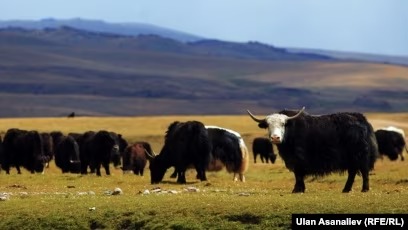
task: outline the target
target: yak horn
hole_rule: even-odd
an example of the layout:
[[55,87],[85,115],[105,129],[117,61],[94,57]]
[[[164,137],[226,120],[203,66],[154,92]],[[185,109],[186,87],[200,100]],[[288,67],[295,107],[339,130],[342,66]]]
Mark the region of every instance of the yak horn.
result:
[[302,114],[305,109],[305,107],[303,107],[297,114],[293,116],[288,118],[288,120],[293,119],[297,117]]
[[255,121],[259,123],[265,120],[263,119],[259,119],[254,116],[248,109],[247,112],[251,118]]
[[144,149],[146,154],[151,158],[153,158],[151,159],[155,158],[155,155],[151,155],[146,149]]

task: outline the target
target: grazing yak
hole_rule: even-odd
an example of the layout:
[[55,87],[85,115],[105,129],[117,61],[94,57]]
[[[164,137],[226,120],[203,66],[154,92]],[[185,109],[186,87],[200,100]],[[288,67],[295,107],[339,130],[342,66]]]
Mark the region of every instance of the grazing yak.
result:
[[292,193],[301,193],[305,192],[305,187],[304,178],[309,175],[318,176],[323,176],[335,172],[348,172],[348,179],[342,192],[347,192],[351,191],[354,180],[357,173],[361,174],[363,179],[362,188],[361,192],[367,192],[369,189],[369,171],[374,168],[374,164],[378,156],[378,148],[373,129],[371,125],[361,113],[339,113],[324,115],[308,115],[303,108],[299,111],[285,110],[267,116],[263,119],[259,119],[247,111],[251,118],[258,123],[258,126],[268,130],[268,136],[274,144],[276,144],[280,155],[288,169],[294,172],[296,181]]
[[207,130],[204,126],[204,124],[198,121],[194,121],[180,122],[176,121],[171,123],[166,132],[164,145],[159,154],[150,161],[151,184],[153,184],[161,182],[166,171],[170,167],[174,166],[177,173],[177,183],[186,183],[185,172],[189,165],[193,165],[198,173],[197,177],[202,181],[207,180],[205,173],[205,170],[210,161],[211,143],[209,139]]
[[119,137],[116,133],[110,132],[103,130],[101,130],[95,133],[91,131],[86,133],[80,138],[84,138],[81,141],[82,146],[80,152],[81,169],[81,173],[86,174],[88,163],[91,170],[91,172],[96,171],[97,176],[101,176],[100,168],[103,166],[107,175],[110,175],[110,170],[109,165],[112,160],[115,167],[120,166],[120,156]]
[[45,165],[49,161],[48,157],[44,154],[43,147],[42,138],[39,132],[35,131],[29,131],[12,128],[7,131],[4,137],[3,145],[4,149],[3,160],[3,167],[7,174],[9,174],[11,166],[15,166],[19,174],[21,174],[20,167],[21,166],[25,168],[32,173],[39,172],[43,173]]
[[[249,155],[248,150],[241,136],[238,132],[228,129],[216,126],[205,126],[208,132],[208,136],[210,140],[212,149],[211,150],[211,159],[206,169],[208,171],[220,171],[225,166],[229,173],[234,173],[233,178],[234,181],[237,181],[238,179],[243,182],[245,181],[244,173],[247,171],[248,165]],[[174,178],[178,177],[175,170],[171,177]]]
[[254,163],[256,163],[257,156],[260,155],[261,162],[264,163],[265,160],[268,164],[270,159],[271,163],[275,163],[277,156],[274,152],[273,145],[269,138],[259,137],[258,137],[253,140],[252,146],[252,150],[254,158]]
[[49,167],[49,163],[54,157],[54,149],[53,140],[52,136],[48,133],[44,132],[40,133],[40,134],[42,138],[43,148],[44,153],[48,159],[48,161],[46,165],[47,169]]
[[50,132],[50,135],[52,139],[52,144],[54,147],[57,146],[62,139],[65,138],[64,134],[62,132],[58,131],[54,131]]
[[[81,174],[87,174],[88,172],[88,167],[90,167],[91,157],[91,146],[90,144],[93,137],[95,136],[96,132],[92,131],[87,131],[82,134],[76,133],[69,133],[68,136],[71,136],[75,139],[79,146],[80,157],[81,167]],[[95,172],[94,168],[91,168],[91,173]]]
[[137,175],[143,176],[145,167],[148,159],[149,161],[155,157],[155,153],[153,152],[151,147],[149,143],[147,142],[136,142],[131,145],[127,146],[123,154],[122,159],[122,169],[124,173],[130,171]]
[[375,135],[378,143],[379,152],[381,156],[385,155],[386,156],[392,161],[397,160],[399,155],[401,156],[401,161],[404,161],[403,151],[405,146],[405,149],[408,153],[408,149],[406,145],[405,138],[405,134],[403,130],[390,126],[391,127],[382,128],[375,131]]
[[67,136],[62,136],[60,139],[58,143],[56,143],[55,150],[55,162],[56,166],[62,170],[62,173],[80,173],[81,171],[81,167],[79,155],[80,154],[79,150],[79,146],[75,139],[71,136],[69,135]]

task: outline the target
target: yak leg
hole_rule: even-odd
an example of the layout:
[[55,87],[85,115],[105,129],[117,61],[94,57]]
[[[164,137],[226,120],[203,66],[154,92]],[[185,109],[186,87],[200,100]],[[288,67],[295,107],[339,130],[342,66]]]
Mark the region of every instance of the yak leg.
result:
[[369,170],[365,169],[360,171],[362,172],[361,173],[363,181],[362,188],[361,192],[368,192],[369,190]]
[[305,191],[304,174],[297,171],[294,172],[296,181],[295,184],[294,188],[292,192],[293,193],[304,193]]
[[6,170],[5,168],[6,174],[10,174],[10,169],[8,167]]
[[180,170],[176,170],[178,171],[177,175],[178,173],[177,179],[177,183],[182,184],[186,184],[185,171],[184,169],[184,171]]
[[18,174],[21,174],[20,166],[18,165],[16,165],[16,167]]
[[197,175],[201,181],[205,181],[207,180],[205,170],[205,166],[197,165],[195,166],[197,173]]
[[8,165],[3,165],[3,168],[6,172],[6,174],[10,174],[10,166]]
[[[355,177],[357,173],[357,170],[353,169],[349,169],[348,172],[348,178],[344,188],[342,192],[345,193],[347,193],[351,191],[354,181]],[[367,172],[367,177],[368,175],[368,170]]]
[[170,178],[176,178],[177,177],[177,173],[176,168],[172,174],[171,174]]
[[106,175],[110,175],[110,173],[109,162],[106,163],[106,162],[102,164],[105,170],[106,174]]
[[81,164],[81,174],[87,174],[87,170],[88,166],[87,164]]
[[238,181],[238,179],[239,176],[239,179],[241,182],[245,182],[245,175],[244,177],[243,173],[238,173],[238,178],[237,176],[237,173],[234,173],[234,178],[233,179],[234,183],[236,181]]
[[94,168],[95,170],[96,168],[96,174],[97,176],[101,176],[101,174],[100,170],[101,164],[99,163],[97,163]]
[[254,163],[256,163],[257,154],[255,153],[253,154],[254,158]]

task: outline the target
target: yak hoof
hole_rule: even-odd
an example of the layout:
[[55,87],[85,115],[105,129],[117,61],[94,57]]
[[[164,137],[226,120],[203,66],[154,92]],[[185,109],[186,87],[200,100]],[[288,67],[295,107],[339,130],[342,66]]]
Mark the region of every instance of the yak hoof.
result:
[[293,189],[292,193],[304,193],[305,191],[306,190],[298,189]]
[[342,193],[349,193],[351,190],[352,189],[343,189]]
[[367,187],[366,189],[362,189],[361,193],[362,192],[368,192],[369,190]]

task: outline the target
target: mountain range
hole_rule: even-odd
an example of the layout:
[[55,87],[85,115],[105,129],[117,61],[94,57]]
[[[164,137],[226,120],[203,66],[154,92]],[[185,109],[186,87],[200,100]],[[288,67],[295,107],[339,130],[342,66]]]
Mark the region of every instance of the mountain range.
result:
[[[311,50],[282,48],[256,42],[240,43],[209,39],[159,27],[139,24],[117,24],[79,19],[69,20],[48,19],[34,22],[21,21],[0,22],[0,89],[0,117],[16,117],[63,116],[74,111],[78,115],[107,116],[158,115],[181,114],[244,114],[247,108],[256,113],[266,114],[281,109],[307,107],[308,111],[315,113],[324,113],[336,111],[370,111],[395,112],[408,110],[408,69],[403,57],[393,57],[377,55],[357,55],[332,52],[315,52]],[[137,27],[144,27],[144,31],[137,32]]]

